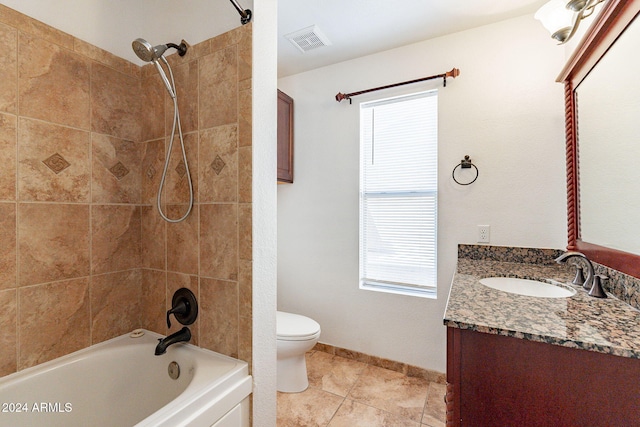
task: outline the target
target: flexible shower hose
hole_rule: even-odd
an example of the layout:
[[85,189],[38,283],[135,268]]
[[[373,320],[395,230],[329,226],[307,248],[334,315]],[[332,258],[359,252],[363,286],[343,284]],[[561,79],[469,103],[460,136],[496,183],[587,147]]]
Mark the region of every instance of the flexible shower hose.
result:
[[[163,171],[157,195],[157,205],[160,216],[166,221],[172,223],[177,223],[186,219],[192,210],[194,197],[193,192],[193,188],[190,173],[186,155],[183,135],[180,121],[176,88],[173,74],[170,65],[162,55],[161,59],[168,69],[171,81],[173,91],[176,96],[172,97],[174,105],[174,114],[171,134]],[[181,146],[182,157],[184,162],[189,189],[189,206],[185,214],[181,217],[177,219],[170,219],[163,211],[161,201],[162,191],[164,187],[167,172],[172,151],[176,128],[177,127]]]

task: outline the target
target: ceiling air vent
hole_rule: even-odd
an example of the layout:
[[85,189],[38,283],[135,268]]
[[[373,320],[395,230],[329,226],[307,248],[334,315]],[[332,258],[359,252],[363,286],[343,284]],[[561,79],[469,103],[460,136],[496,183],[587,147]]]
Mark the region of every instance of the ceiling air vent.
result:
[[324,46],[332,45],[331,43],[325,35],[320,30],[317,25],[315,25],[287,34],[284,37],[288,39],[291,43],[303,53]]

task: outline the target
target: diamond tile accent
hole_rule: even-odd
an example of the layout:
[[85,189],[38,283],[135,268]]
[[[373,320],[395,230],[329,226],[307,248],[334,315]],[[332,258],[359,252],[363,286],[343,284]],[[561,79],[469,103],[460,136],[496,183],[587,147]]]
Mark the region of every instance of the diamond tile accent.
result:
[[48,158],[42,161],[45,165],[51,169],[54,173],[58,174],[71,165],[58,153],[56,153]]
[[146,174],[149,179],[153,179],[154,175],[155,177],[156,171],[152,164],[148,169],[147,168]]
[[186,167],[184,161],[185,160],[181,160],[179,164],[176,166],[175,170],[182,179],[185,176],[186,172]]
[[210,165],[214,172],[218,175],[220,174],[222,170],[225,166],[226,165],[222,158],[218,155],[217,155],[213,162]]
[[129,171],[119,160],[115,165],[110,168],[109,170],[116,178],[116,179],[120,180],[126,176],[129,172]]

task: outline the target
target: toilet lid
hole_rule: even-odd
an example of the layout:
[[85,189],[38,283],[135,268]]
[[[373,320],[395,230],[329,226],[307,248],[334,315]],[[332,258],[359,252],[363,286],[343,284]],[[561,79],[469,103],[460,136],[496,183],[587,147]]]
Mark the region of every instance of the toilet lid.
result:
[[298,340],[311,339],[320,333],[320,325],[315,321],[307,317],[300,315],[285,312],[277,311],[277,338],[287,340]]

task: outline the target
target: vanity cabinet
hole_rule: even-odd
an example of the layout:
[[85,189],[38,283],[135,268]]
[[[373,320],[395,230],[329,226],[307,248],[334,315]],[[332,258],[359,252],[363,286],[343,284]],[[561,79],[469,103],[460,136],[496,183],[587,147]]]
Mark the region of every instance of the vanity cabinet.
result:
[[545,343],[451,327],[447,327],[447,426],[640,426],[640,359],[628,358]]
[[278,89],[278,105],[277,109],[278,113],[277,130],[277,181],[280,183],[293,183],[293,99]]

